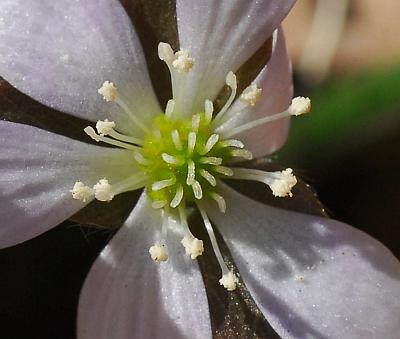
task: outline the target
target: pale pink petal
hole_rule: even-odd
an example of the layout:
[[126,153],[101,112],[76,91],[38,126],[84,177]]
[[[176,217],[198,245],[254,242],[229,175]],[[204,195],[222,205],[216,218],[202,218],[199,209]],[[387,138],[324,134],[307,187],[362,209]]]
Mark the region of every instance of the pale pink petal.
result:
[[292,212],[270,207],[245,197],[225,186],[221,191],[227,202],[227,214],[223,215],[211,206],[209,212],[228,245],[242,277],[256,302],[274,329],[284,338],[397,338],[400,331],[400,263],[383,245],[363,232],[335,220]]
[[[248,122],[284,111],[289,107],[293,94],[292,74],[291,65],[288,54],[282,29],[274,31],[272,55],[268,63],[262,70],[253,82],[257,87],[262,89],[262,93],[260,99],[255,106],[247,106],[238,98],[231,108],[226,114],[227,120],[220,128],[220,132],[229,131],[235,127],[240,126]],[[233,136],[245,143],[246,148],[250,150],[255,157],[260,157],[273,152],[280,148],[286,140],[289,126],[289,118],[262,125]]]
[[[144,120],[149,119],[160,111],[147,73],[146,64],[138,38],[125,11],[117,0],[46,0],[36,1],[14,0],[1,0],[0,5],[0,75],[21,91],[49,106],[82,118],[96,121],[107,117],[113,105],[105,102],[97,92],[105,80],[113,81],[134,113],[141,115]],[[136,128],[126,116],[114,116],[121,129],[131,132]]]
[[179,86],[176,105],[176,109],[182,114],[190,114],[203,108],[205,98],[213,100],[225,83],[225,78],[229,71],[235,72],[266,40],[280,24],[283,19],[294,4],[295,0],[261,0],[257,1],[241,0],[236,1],[228,0],[177,0],[177,8],[178,28],[180,47],[187,50],[194,59],[194,67],[184,76],[187,80],[179,82]]
[[66,219],[87,204],[73,199],[70,191],[77,180],[91,186],[104,177],[108,178],[111,183],[119,181],[135,169],[131,164],[131,154],[127,151],[100,147],[86,144],[30,126],[0,121],[0,247],[11,246],[37,236]]
[[197,263],[186,256],[180,241],[183,237],[181,228],[177,224],[173,230],[169,229],[167,244],[170,256],[167,262],[157,263],[152,260],[148,251],[150,247],[160,240],[161,220],[160,211],[152,208],[147,200],[147,196],[143,194],[134,210],[123,227],[118,232],[102,252],[92,267],[81,293],[78,318],[78,339],[103,339],[116,338],[120,339],[143,338],[211,338],[209,311],[204,285]]

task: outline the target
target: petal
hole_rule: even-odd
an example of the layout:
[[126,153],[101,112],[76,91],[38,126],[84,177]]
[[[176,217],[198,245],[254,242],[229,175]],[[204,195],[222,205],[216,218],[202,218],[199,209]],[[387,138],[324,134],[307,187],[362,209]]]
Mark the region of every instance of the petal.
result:
[[228,208],[225,216],[214,209],[208,211],[224,237],[242,277],[257,304],[276,331],[284,338],[396,338],[400,332],[400,265],[396,258],[380,243],[363,232],[335,220],[281,210],[251,200],[225,186],[222,191],[227,203]]
[[[57,0],[28,1],[20,0],[1,0],[0,6],[0,75],[21,91],[29,95],[38,101],[56,109],[87,119],[96,121],[105,118],[113,105],[105,102],[97,92],[105,80],[113,81],[133,112],[142,115],[145,119],[160,112],[158,104],[153,92],[139,40],[131,25],[130,20],[117,0]],[[126,117],[119,117],[118,122],[122,129],[128,130],[135,127]]]
[[[257,87],[262,88],[262,96],[255,106],[246,106],[238,98],[226,114],[230,119],[219,127],[221,132],[230,130],[235,127],[240,126],[248,122],[270,115],[282,112],[288,108],[291,102],[293,95],[292,73],[291,66],[282,29],[279,29],[274,32],[273,39],[272,55],[268,63],[262,70],[253,82]],[[255,157],[260,157],[273,152],[280,148],[286,140],[289,126],[289,119],[285,118],[271,123],[264,124],[234,136],[236,138],[242,141]],[[241,111],[236,114],[234,112]]]
[[132,170],[131,159],[127,151],[100,147],[86,144],[39,129],[30,126],[0,121],[0,220],[2,220],[0,230],[0,247],[11,246],[37,236],[66,219],[83,207],[85,203],[73,199],[70,192],[76,181],[81,181],[90,186],[105,176],[112,183],[120,180]]
[[229,71],[235,72],[249,57],[253,55],[278,26],[293,5],[296,0],[266,0],[256,1],[240,0],[236,1],[226,0],[177,0],[178,31],[181,49],[187,49],[195,61],[194,66],[187,75],[187,79],[177,85],[182,87],[177,90],[176,105],[176,110],[190,114],[203,108],[205,98],[213,100],[225,83],[225,78]]
[[148,249],[161,238],[161,212],[150,207],[145,192],[125,224],[102,252],[92,267],[81,293],[78,318],[78,339],[91,338],[103,339],[114,338],[211,338],[209,311],[204,285],[197,263],[185,256],[179,237],[179,227],[176,233],[169,230],[167,243],[170,257],[167,262],[159,264],[151,260]]

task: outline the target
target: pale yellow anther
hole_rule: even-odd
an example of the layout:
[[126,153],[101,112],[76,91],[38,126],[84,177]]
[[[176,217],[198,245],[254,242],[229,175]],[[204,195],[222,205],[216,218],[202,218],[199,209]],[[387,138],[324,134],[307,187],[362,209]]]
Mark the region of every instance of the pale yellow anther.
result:
[[106,178],[102,178],[98,183],[94,185],[93,189],[94,189],[95,198],[100,201],[110,201],[114,198],[114,193],[112,187]]
[[103,97],[107,102],[114,101],[117,99],[118,94],[117,89],[112,82],[106,81],[105,81],[102,86],[102,87],[98,89],[98,93],[102,95]]
[[237,79],[235,74],[231,71],[227,74],[226,79],[226,84],[234,90],[238,89],[237,88]]
[[162,42],[160,42],[158,46],[158,55],[160,59],[168,63],[172,61],[173,60],[175,56],[174,55],[173,49],[171,48],[170,44]]
[[149,250],[151,257],[154,261],[158,262],[158,263],[167,261],[169,257],[167,249],[168,248],[164,245],[154,244],[156,245],[151,246]]
[[185,49],[184,49],[175,53],[175,60],[172,62],[172,66],[180,73],[186,73],[193,67],[194,63],[194,59],[189,56],[189,52]]
[[110,121],[107,119],[103,120],[105,121],[98,120],[96,124],[96,128],[98,133],[103,136],[107,135],[113,132],[114,132],[114,127],[115,129],[116,125],[114,121]]
[[245,103],[251,106],[255,106],[257,102],[258,102],[260,98],[262,93],[262,89],[257,87],[255,84],[252,84],[245,89],[240,97],[240,100]]
[[94,190],[90,187],[86,185],[82,182],[79,181],[74,184],[74,187],[70,191],[72,194],[73,199],[80,200],[84,202],[88,201],[93,195],[94,194]]
[[228,291],[232,291],[235,290],[239,281],[238,277],[231,271],[229,271],[229,272],[223,275],[222,277],[219,281],[220,285],[224,286]]
[[192,235],[191,234],[189,235],[184,237],[181,242],[185,249],[186,254],[190,256],[192,258],[190,259],[195,259],[199,256],[203,254],[204,250],[203,241],[196,238]]
[[277,173],[276,172],[276,177],[271,184],[269,184],[270,187],[274,196],[280,197],[293,196],[292,192],[291,191],[292,187],[296,185],[297,181],[296,177],[292,174],[292,170],[293,169],[289,168],[285,170]]
[[94,140],[97,142],[101,141],[100,140],[99,135],[95,133],[97,132],[90,126],[88,126],[84,128],[84,132]]
[[311,109],[311,100],[307,97],[295,97],[292,101],[292,102],[288,110],[289,114],[292,115],[296,116],[304,114],[309,113]]

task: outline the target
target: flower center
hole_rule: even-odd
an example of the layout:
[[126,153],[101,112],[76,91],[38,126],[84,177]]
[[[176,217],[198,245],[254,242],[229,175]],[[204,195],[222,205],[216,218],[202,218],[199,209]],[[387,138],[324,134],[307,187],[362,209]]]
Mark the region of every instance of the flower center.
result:
[[236,140],[222,140],[219,134],[214,133],[211,124],[211,117],[203,112],[192,116],[192,119],[172,119],[163,114],[154,119],[152,129],[144,139],[143,148],[135,153],[135,158],[146,175],[147,179],[147,191],[154,208],[161,208],[168,205],[174,208],[185,202],[192,202],[205,198],[216,200],[221,209],[225,211],[223,199],[218,193],[217,178],[222,177],[233,176],[233,171],[225,166],[234,156],[240,156],[250,159],[252,154],[243,148],[243,144]]
[[[186,211],[187,202],[196,205],[203,220],[223,276],[219,281],[227,290],[235,290],[239,278],[225,265],[210,221],[207,214],[207,204],[202,203],[203,199],[214,200],[222,214],[226,212],[226,203],[219,190],[218,179],[235,179],[259,181],[269,186],[275,196],[281,197],[292,196],[291,190],[297,181],[290,168],[280,172],[268,172],[247,168],[227,167],[234,158],[252,159],[252,153],[245,149],[242,142],[231,137],[258,126],[282,118],[307,113],[310,109],[310,99],[300,97],[294,98],[291,105],[285,111],[244,123],[228,130],[220,128],[227,122],[248,107],[255,106],[261,97],[263,91],[254,84],[248,86],[240,96],[241,105],[235,109],[231,107],[236,98],[237,84],[234,72],[229,72],[226,77],[226,84],[232,91],[225,104],[218,113],[214,114],[213,103],[207,98],[204,103],[204,111],[185,116],[174,110],[175,99],[169,100],[164,114],[157,115],[149,126],[132,112],[112,82],[106,81],[98,91],[106,101],[117,104],[142,133],[140,137],[122,134],[116,122],[106,120],[96,122],[96,130],[90,125],[83,130],[95,141],[126,149],[137,165],[131,175],[116,182],[109,182],[108,178],[99,178],[98,182],[91,187],[78,180],[71,190],[72,197],[83,202],[90,201],[93,197],[101,201],[110,201],[118,194],[144,187],[153,207],[162,216],[161,240],[149,248],[149,253],[153,260],[159,262],[168,261],[167,233],[170,223],[174,220],[179,223],[185,235],[181,242],[185,249],[186,254],[195,259],[204,252],[203,241],[194,237],[189,228]],[[195,61],[185,49],[175,53],[167,43],[159,43],[159,58],[165,61],[170,70],[173,89],[177,82],[181,81],[194,65]]]

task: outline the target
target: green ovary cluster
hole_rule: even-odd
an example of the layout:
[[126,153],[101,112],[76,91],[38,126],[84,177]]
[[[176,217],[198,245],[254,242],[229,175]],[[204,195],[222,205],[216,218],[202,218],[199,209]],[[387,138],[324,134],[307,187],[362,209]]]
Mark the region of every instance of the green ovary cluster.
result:
[[[215,179],[225,175],[220,172],[226,172],[227,168],[224,167],[232,157],[230,149],[215,134],[213,138],[219,140],[208,150],[206,146],[208,141],[213,134],[210,123],[206,118],[204,113],[200,113],[194,118],[198,121],[194,123],[192,119],[169,119],[163,114],[154,119],[151,131],[145,138],[141,154],[143,158],[139,164],[148,179],[146,188],[148,195],[155,205],[161,208],[165,205],[170,205],[176,195],[183,192],[179,205],[186,202],[192,202],[198,199],[209,198],[217,192]],[[194,181],[188,179],[191,166],[192,172],[194,164]],[[167,186],[160,189],[157,183],[170,181]],[[201,190],[201,198],[198,189],[199,185]],[[196,140],[193,148],[193,139]],[[197,196],[195,192],[197,188]]]

